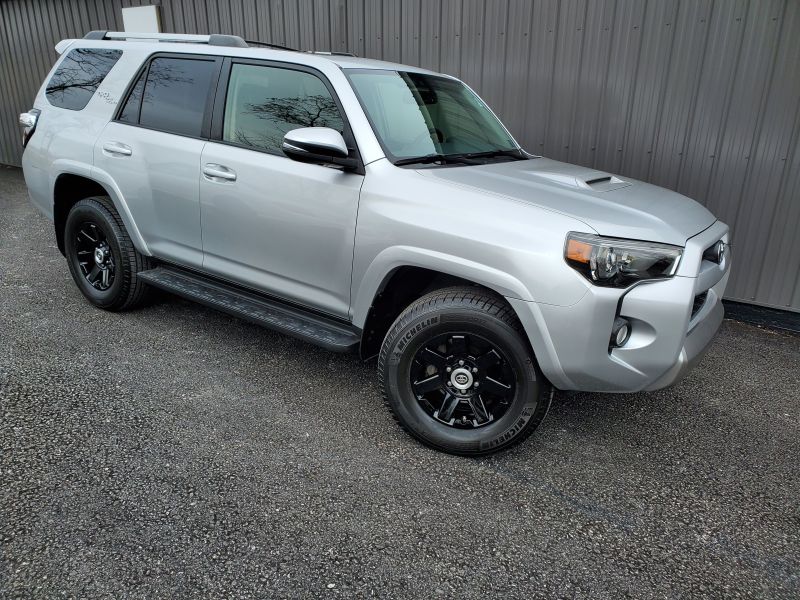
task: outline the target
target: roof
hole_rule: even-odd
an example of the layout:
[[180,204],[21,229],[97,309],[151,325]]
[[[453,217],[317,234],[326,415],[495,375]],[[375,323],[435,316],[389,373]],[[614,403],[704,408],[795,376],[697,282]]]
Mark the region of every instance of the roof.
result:
[[440,73],[433,71],[413,66],[385,61],[354,56],[320,53],[313,53],[317,56],[321,56],[335,63],[342,69],[371,69],[401,71],[426,73],[440,75]]
[[[408,65],[358,57],[344,53],[296,50],[254,41],[248,42],[239,36],[222,34],[198,35],[190,34],[93,31],[85,35],[82,41],[109,42],[125,44],[130,41],[137,48],[151,44],[156,45],[161,49],[166,49],[165,44],[169,45],[171,51],[175,51],[174,45],[184,51],[189,47],[193,50],[202,48],[204,53],[211,53],[226,56],[247,56],[262,57],[266,59],[285,59],[287,53],[329,61],[342,69],[369,69],[413,72],[442,75],[434,71]],[[64,40],[55,46],[59,54],[78,40]],[[305,59],[297,62],[308,64]]]

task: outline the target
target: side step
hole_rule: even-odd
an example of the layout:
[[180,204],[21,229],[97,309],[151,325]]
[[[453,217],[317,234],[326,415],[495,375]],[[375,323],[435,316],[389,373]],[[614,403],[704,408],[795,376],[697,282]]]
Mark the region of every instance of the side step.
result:
[[256,293],[191,272],[165,265],[139,273],[139,277],[150,285],[185,298],[222,311],[264,327],[304,340],[335,352],[348,352],[356,349],[360,341],[360,331],[349,325],[260,295]]

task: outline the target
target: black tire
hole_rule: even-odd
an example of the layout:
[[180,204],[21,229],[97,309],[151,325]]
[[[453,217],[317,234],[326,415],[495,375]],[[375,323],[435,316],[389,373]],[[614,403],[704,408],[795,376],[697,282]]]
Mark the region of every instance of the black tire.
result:
[[[151,260],[137,252],[110,198],[103,196],[97,196],[80,200],[71,209],[66,220],[64,234],[65,253],[71,274],[81,292],[94,305],[107,311],[121,311],[131,309],[143,303],[148,297],[150,289],[138,276],[140,272],[151,268]],[[87,249],[100,244],[107,257],[106,270],[111,269],[107,282],[101,281],[90,282],[91,269],[96,265],[93,255],[87,265]]]
[[[526,439],[542,422],[550,406],[552,389],[540,371],[515,313],[503,298],[480,288],[454,287],[435,291],[415,301],[397,318],[384,339],[379,358],[379,372],[385,403],[401,426],[419,441],[438,450],[459,455],[484,455],[508,449]],[[501,369],[506,375],[509,390],[504,400],[495,400],[495,408],[480,398],[481,412],[470,410],[478,390],[477,386],[465,390],[455,389],[454,385],[480,383],[483,366],[473,355],[478,347],[487,344],[501,357],[491,369]],[[424,381],[435,380],[432,385],[443,386],[419,396],[421,381],[412,381],[412,374],[425,368]],[[475,373],[474,380],[463,372],[464,361],[455,362],[463,353],[468,370]],[[435,367],[419,358],[435,355]],[[430,344],[444,339],[431,353]],[[474,417],[479,414],[484,418],[481,426]],[[456,345],[462,353],[447,351]],[[459,420],[454,418],[460,409],[463,413]],[[488,397],[485,384],[481,396]],[[436,409],[437,398],[442,398],[440,407]],[[459,394],[472,394],[470,400]],[[484,383],[491,382],[487,374]],[[455,403],[456,408],[445,409]],[[491,381],[494,389],[497,381]]]

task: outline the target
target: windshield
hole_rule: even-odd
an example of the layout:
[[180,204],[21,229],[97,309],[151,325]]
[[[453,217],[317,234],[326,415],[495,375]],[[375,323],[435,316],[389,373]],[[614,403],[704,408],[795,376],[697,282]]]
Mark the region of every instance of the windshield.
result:
[[396,164],[409,163],[416,158],[432,159],[481,155],[485,158],[499,156],[525,157],[503,126],[482,101],[464,84],[454,79],[418,73],[381,70],[348,70],[347,73],[378,138],[387,154]]

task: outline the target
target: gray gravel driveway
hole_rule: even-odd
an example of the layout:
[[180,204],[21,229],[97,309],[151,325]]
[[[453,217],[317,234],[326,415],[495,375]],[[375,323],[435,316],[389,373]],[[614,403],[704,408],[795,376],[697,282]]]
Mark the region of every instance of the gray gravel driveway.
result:
[[19,170],[0,168],[0,597],[233,598],[359,597],[408,598],[564,597],[571,598],[800,597],[800,338],[727,320],[703,364],[675,389],[627,396],[557,395],[548,418],[530,440],[510,452],[484,459],[456,458],[425,449],[399,430],[382,406],[372,364],[333,354],[171,297],[136,312],[115,315],[92,308],[73,285],[48,223],[29,206]]

